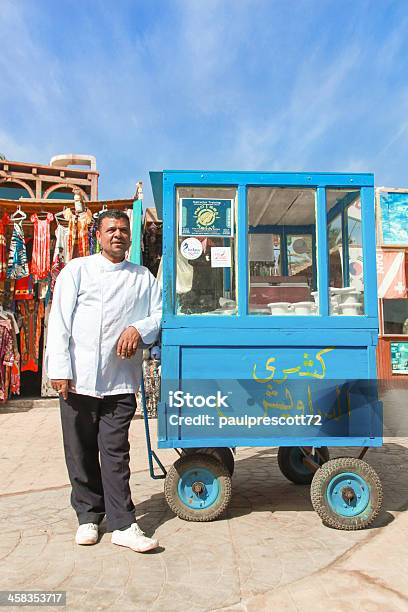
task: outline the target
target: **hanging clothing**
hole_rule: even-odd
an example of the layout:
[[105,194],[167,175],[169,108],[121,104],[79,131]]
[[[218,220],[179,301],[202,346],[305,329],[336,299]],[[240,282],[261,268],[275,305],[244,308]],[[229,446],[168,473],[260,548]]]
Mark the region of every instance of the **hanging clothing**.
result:
[[8,261],[7,278],[15,279],[19,279],[29,275],[26,247],[24,238],[24,234],[21,221],[20,223],[14,223],[12,236],[11,240],[9,257]]
[[28,263],[29,276],[24,277],[16,280],[14,286],[14,300],[34,299],[35,292],[34,287],[33,278],[31,274],[31,262],[33,250],[33,242],[34,242],[32,237],[24,237],[24,242],[26,250],[26,254]]
[[47,351],[48,327],[49,316],[51,308],[51,302],[45,308],[43,332],[42,374],[41,395],[43,397],[58,397],[58,393],[53,388],[51,385],[51,382],[47,375],[46,368],[46,363],[45,363]]
[[[132,243],[132,239],[133,219],[133,208],[129,208],[125,211],[129,219],[130,231],[130,240]],[[125,254],[126,259],[130,261],[132,249],[132,244],[131,244],[128,251],[127,250],[126,255]]]
[[31,265],[31,270],[34,280],[40,280],[46,278],[50,270],[50,224],[54,218],[52,213],[48,212],[45,219],[40,219],[37,214],[31,215],[30,219],[34,225],[34,241]]
[[77,214],[72,212],[68,207],[64,212],[64,216],[68,223],[67,258],[66,263],[72,259],[78,257],[82,257],[90,255],[89,245],[88,228],[93,219],[91,210],[89,209]]
[[77,216],[77,235],[78,253],[78,257],[90,256],[89,248],[88,228],[91,223],[93,218],[91,210],[87,210]]
[[34,297],[34,290],[33,279],[31,275],[22,278],[15,281],[14,290],[14,294],[15,300],[32,300]]
[[51,290],[53,291],[56,279],[61,271],[65,265],[67,261],[68,245],[68,228],[58,223],[55,233],[56,241],[52,264],[51,273],[52,278],[51,283]]
[[18,362],[16,359],[13,363],[11,367],[9,393],[13,395],[20,395],[21,374],[20,373],[20,356],[18,353]]
[[[146,407],[149,418],[156,417],[157,415],[157,408],[160,397],[160,365],[158,361],[154,359],[150,359],[143,361],[143,372],[145,388],[145,399]],[[141,407],[141,412],[143,415],[143,404],[141,396],[137,395],[138,403]]]
[[18,309],[22,319],[22,326],[20,330],[21,364],[21,372],[26,371],[38,372],[38,365],[39,349],[41,333],[41,321],[44,316],[44,302],[27,301],[27,302],[22,301],[18,303]]
[[6,229],[10,219],[6,212],[0,220],[0,280],[5,280],[7,275],[7,263],[6,240]]
[[97,221],[93,220],[92,224],[89,226],[88,233],[90,252],[91,255],[96,254],[100,252],[100,246],[99,242],[96,237],[97,225]]
[[6,313],[11,326],[11,330],[13,345],[14,360],[11,366],[6,366],[7,382],[7,396],[11,395],[20,395],[20,382],[21,378],[20,373],[20,357],[17,338],[17,334],[19,333],[19,329],[13,313],[8,311]]
[[6,401],[8,397],[8,391],[10,376],[10,372],[6,368],[11,368],[14,362],[14,356],[13,341],[10,321],[7,319],[1,319],[0,322],[0,402]]
[[4,309],[13,310],[14,312],[14,295],[15,281],[12,279],[7,279],[0,282],[0,302],[3,306]]
[[43,279],[37,283],[37,299],[44,301],[44,307],[47,306],[52,296],[51,283],[52,285],[52,277],[50,272],[46,279]]

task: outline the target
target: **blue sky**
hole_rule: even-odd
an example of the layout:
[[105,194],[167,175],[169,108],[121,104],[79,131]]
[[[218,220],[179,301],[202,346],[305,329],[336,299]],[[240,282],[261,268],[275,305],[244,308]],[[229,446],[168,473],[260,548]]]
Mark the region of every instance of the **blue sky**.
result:
[[406,1],[369,0],[131,0],[1,0],[0,23],[1,56],[0,107],[0,150],[10,159],[47,163],[52,155],[69,152],[94,154],[101,174],[99,198],[132,197],[137,178],[144,179],[147,204],[152,203],[147,171],[168,168],[333,171],[374,171],[377,185],[408,187],[408,7]]

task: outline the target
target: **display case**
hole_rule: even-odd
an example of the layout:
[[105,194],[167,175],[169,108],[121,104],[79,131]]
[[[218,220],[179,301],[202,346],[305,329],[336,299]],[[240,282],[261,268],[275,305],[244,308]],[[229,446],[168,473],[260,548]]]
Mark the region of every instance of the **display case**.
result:
[[[238,198],[239,186],[209,186],[179,185],[174,188],[174,200],[172,225],[173,239],[168,251],[172,258],[175,272],[169,282],[174,300],[166,305],[166,318],[200,315],[204,317],[234,316],[239,321],[244,316],[319,316],[324,317],[371,316],[364,303],[364,275],[361,209],[362,187],[328,187],[321,191],[316,187],[248,185],[245,189],[245,204],[242,188]],[[320,253],[321,262],[318,266],[317,237],[318,229],[317,212],[319,208],[323,224],[319,231],[320,248],[324,242],[326,254]],[[246,259],[240,261],[243,251]],[[318,271],[322,280],[318,284]],[[241,276],[244,270],[248,279]]]
[[[381,505],[381,486],[377,475],[362,458],[368,448],[382,445],[382,418],[376,383],[376,351],[378,327],[373,174],[331,174],[182,171],[165,171],[151,174],[156,205],[163,220],[163,297],[161,397],[158,408],[158,448],[176,448],[180,457],[166,475],[165,494],[170,508],[182,519],[202,521],[215,519],[226,509],[230,498],[234,456],[230,449],[242,446],[278,447],[278,463],[283,474],[294,483],[312,483],[312,504],[327,525],[347,529],[359,529],[373,522]],[[363,446],[358,456],[329,460],[328,446]],[[150,468],[153,476],[152,461],[158,458],[150,451]]]
[[[374,379],[376,375],[375,356],[378,330],[373,176],[368,174],[334,174],[164,171],[153,175],[153,189],[159,214],[163,219],[163,323],[162,376],[168,380],[217,379],[247,379],[256,363],[260,369],[270,356],[289,362],[331,347],[325,363],[327,377],[350,379]],[[189,434],[165,425],[165,419],[159,420],[159,446],[180,446],[180,437]],[[377,443],[368,430],[367,445]],[[244,444],[260,444],[248,436]],[[184,445],[195,445],[195,440],[183,440]]]

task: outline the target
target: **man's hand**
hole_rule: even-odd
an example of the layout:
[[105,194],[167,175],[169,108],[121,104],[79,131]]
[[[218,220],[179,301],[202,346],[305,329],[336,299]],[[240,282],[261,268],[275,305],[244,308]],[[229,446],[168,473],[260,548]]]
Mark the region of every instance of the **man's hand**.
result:
[[62,395],[63,399],[67,401],[68,395],[68,389],[69,383],[70,381],[66,379],[53,379],[55,380],[51,380],[51,385],[53,389],[57,391],[59,395]]
[[138,347],[139,342],[141,337],[138,331],[135,327],[131,326],[122,332],[119,338],[117,346],[117,356],[123,358],[131,358],[135,353]]

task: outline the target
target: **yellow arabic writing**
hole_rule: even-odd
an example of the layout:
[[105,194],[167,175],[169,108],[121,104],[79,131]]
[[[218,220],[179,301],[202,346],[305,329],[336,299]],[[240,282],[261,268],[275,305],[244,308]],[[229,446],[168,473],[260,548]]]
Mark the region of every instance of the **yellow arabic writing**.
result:
[[[266,361],[264,368],[266,375],[257,375],[257,364],[253,364],[252,375],[253,380],[261,384],[266,384],[265,397],[262,403],[265,416],[271,410],[279,410],[283,416],[288,416],[294,409],[302,414],[323,414],[318,404],[315,409],[313,402],[311,385],[307,384],[307,400],[295,399],[290,389],[285,384],[279,391],[279,387],[287,380],[289,376],[306,377],[319,380],[325,379],[327,372],[324,356],[333,351],[335,347],[328,347],[318,351],[314,357],[305,352],[303,356],[302,365],[282,369],[279,378],[274,378],[277,372],[276,357],[269,357]],[[342,414],[341,389],[336,385],[336,400],[330,412],[324,414],[328,420],[341,418]],[[349,394],[347,391],[347,412],[350,417],[350,401]]]

